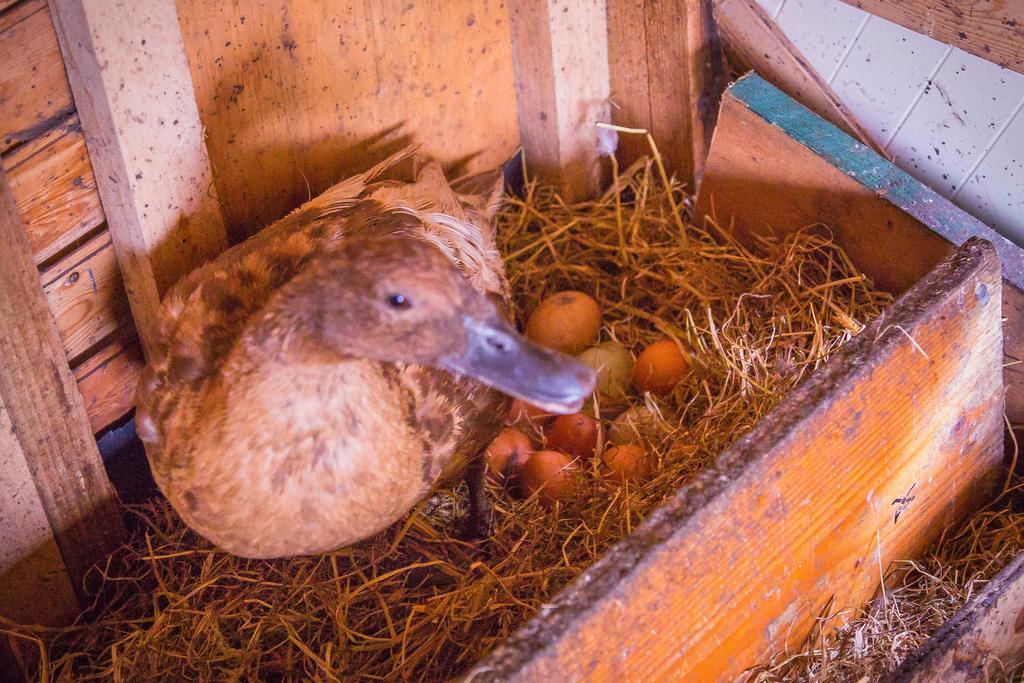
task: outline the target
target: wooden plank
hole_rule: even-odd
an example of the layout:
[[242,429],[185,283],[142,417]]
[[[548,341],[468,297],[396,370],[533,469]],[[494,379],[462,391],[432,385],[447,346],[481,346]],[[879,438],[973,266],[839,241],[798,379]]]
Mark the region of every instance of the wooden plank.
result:
[[236,240],[265,226],[351,172],[360,172],[413,139],[448,165],[463,160],[466,172],[495,168],[512,155],[518,143],[508,12],[504,1],[456,2],[433,0],[398,3],[374,1],[355,3],[268,3],[261,0],[236,0],[227,4],[205,0],[179,0],[178,7],[201,115],[207,128],[209,150],[226,219]]
[[898,294],[917,281],[952,248],[977,235],[993,243],[1002,263],[1005,292],[1003,299],[1006,402],[1007,415],[1013,423],[1024,423],[1024,364],[1017,362],[1024,357],[1024,251],[878,155],[818,117],[757,76],[752,75],[739,80],[725,96],[713,142],[713,161],[707,166],[694,215],[715,215],[720,225],[733,226],[737,235],[746,240],[765,229],[778,235],[817,223],[827,226],[855,263],[883,288]]
[[20,146],[2,158],[21,219],[27,231],[36,262],[43,263],[101,224],[105,219],[92,168],[77,115],[72,116],[41,136]]
[[64,68],[53,27],[45,0],[29,0],[15,6],[0,16],[0,90],[0,153],[21,142],[35,138],[68,116],[74,108]]
[[212,177],[173,0],[120,1],[92,0],[53,0],[50,5],[79,113],[133,315],[144,348],[156,345],[156,320],[162,293],[183,275],[223,250],[226,243],[223,222],[212,186]]
[[109,233],[103,232],[89,240],[76,250],[41,274],[45,294],[52,313],[55,318],[65,353],[69,359],[74,359],[106,338],[120,328],[131,329],[132,325],[125,293]]
[[[611,93],[615,106],[611,112],[613,123],[650,131],[668,168],[692,190],[703,168],[721,95],[726,83],[725,66],[712,14],[712,0],[671,0],[653,3],[636,0],[608,0],[607,5],[608,47]],[[630,135],[620,138],[618,158],[623,166],[650,152],[646,138]]]
[[[578,579],[517,634],[470,673],[487,680],[731,680],[767,653],[798,646],[824,610],[863,606],[878,588],[881,565],[920,554],[944,529],[952,527],[990,495],[1001,479],[1002,412],[999,260],[990,245],[977,238],[942,263],[795,390],[779,406]],[[916,497],[911,507],[894,521],[892,502],[913,486]]]
[[0,255],[0,358],[4,358],[4,371],[0,373],[0,397],[34,484],[75,591],[82,591],[87,570],[121,541],[124,531],[114,493],[106,476],[85,411],[65,358],[55,324],[47,306],[29,246],[4,175],[0,172]]
[[828,83],[794,45],[756,0],[715,0],[715,12],[726,49],[734,63],[745,69],[752,69],[767,80],[825,119],[878,150],[867,132],[858,122]]
[[938,631],[916,651],[906,658],[892,679],[904,683],[927,683],[931,681],[942,681],[946,683],[968,683],[981,680],[996,680],[991,674],[1008,672],[1024,662],[1024,577],[1024,552],[1000,572],[952,618],[940,627]]
[[917,32],[953,46],[1009,69],[1024,73],[1024,4],[1016,0],[1007,0],[992,2],[936,2],[928,0],[842,0],[848,4]]
[[520,137],[527,163],[533,172],[558,186],[563,196],[570,201],[595,195],[602,186],[601,155],[615,152],[614,136],[597,128],[596,122],[609,121],[608,100],[610,88],[607,20],[603,3],[559,3],[555,0],[514,0],[509,6]]
[[93,432],[99,432],[123,417],[134,408],[135,394],[144,364],[142,353],[137,340],[134,336],[126,333],[115,337],[95,354],[75,369],[74,373],[90,422]]

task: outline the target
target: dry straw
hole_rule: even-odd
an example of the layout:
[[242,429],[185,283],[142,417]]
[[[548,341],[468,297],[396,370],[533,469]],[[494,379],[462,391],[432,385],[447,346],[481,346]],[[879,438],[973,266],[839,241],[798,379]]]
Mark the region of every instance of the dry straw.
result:
[[[466,506],[463,490],[441,491],[377,538],[326,555],[270,562],[239,559],[218,551],[189,531],[162,499],[131,509],[139,528],[132,541],[108,561],[97,606],[69,629],[8,626],[3,632],[42,662],[41,680],[181,680],[347,680],[442,679],[458,675],[529,619],[541,606],[780,401],[786,393],[882,311],[892,298],[874,290],[820,226],[747,249],[709,221],[704,229],[685,216],[689,200],[678,184],[667,185],[657,164],[642,160],[619,175],[610,190],[592,202],[568,205],[550,188],[530,181],[523,199],[509,199],[500,215],[499,233],[521,321],[545,295],[567,288],[589,291],[604,308],[604,335],[635,350],[669,335],[690,348],[701,367],[665,399],[633,396],[634,405],[645,402],[662,415],[661,428],[644,437],[659,466],[647,480],[620,489],[603,483],[592,463],[584,464],[579,496],[550,509],[492,490],[496,505],[494,536],[479,547],[452,537]],[[964,552],[936,581],[891,588],[885,619],[865,625],[860,636],[841,629],[839,639],[811,640],[804,655],[782,655],[769,667],[751,675],[767,680],[807,674],[826,678],[851,651],[850,637],[861,663],[843,672],[878,671],[894,659],[878,652],[895,646],[892,630],[924,629],[941,618],[931,612],[908,625],[903,602],[936,597],[952,610],[971,589],[971,576],[989,575],[1018,545],[1019,531],[990,515],[973,520],[978,534],[1000,527],[999,554],[961,538],[944,542]],[[918,577],[936,570],[928,559],[916,569]]]

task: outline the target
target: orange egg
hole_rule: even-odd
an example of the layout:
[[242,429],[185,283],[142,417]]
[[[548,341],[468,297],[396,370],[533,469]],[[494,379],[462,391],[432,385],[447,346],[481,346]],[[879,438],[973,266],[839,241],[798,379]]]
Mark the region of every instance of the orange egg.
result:
[[594,418],[583,413],[559,416],[545,431],[546,443],[547,448],[564,452],[573,456],[581,458],[587,458],[593,455],[599,443],[601,435],[600,423]]
[[689,359],[676,342],[669,338],[650,345],[639,355],[634,369],[633,384],[641,393],[648,391],[654,394],[667,394],[684,378],[691,366]]
[[487,470],[486,474],[488,481],[500,485],[509,479],[513,478],[528,458],[533,449],[530,440],[527,435],[517,429],[505,427],[488,447],[484,454]]
[[650,470],[649,456],[639,444],[625,444],[610,448],[604,452],[602,458],[604,465],[603,473],[605,478],[616,483],[624,483],[625,481],[647,476]]
[[512,404],[509,415],[508,424],[512,425],[527,426],[535,428],[542,426],[548,422],[554,417],[553,413],[548,412],[544,409],[533,405],[519,399],[516,399]]
[[528,338],[543,346],[570,354],[577,354],[593,344],[597,339],[601,325],[601,309],[595,300],[583,292],[575,291],[561,291],[543,300],[528,320],[525,333]]
[[526,498],[537,494],[538,500],[547,505],[574,496],[577,490],[577,468],[569,455],[553,450],[536,451],[530,456],[519,472],[518,483],[521,495]]

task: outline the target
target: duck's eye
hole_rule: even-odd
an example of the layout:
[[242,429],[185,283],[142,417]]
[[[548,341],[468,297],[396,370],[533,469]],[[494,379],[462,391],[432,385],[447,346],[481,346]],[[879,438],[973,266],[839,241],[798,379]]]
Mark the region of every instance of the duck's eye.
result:
[[401,294],[391,294],[386,299],[389,306],[396,309],[406,309],[411,307],[411,302],[409,298]]

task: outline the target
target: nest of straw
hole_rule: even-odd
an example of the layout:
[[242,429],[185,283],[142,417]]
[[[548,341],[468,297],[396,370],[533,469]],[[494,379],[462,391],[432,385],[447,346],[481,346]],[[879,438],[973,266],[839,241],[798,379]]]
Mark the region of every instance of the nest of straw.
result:
[[509,199],[500,215],[499,233],[521,320],[546,296],[560,289],[580,289],[596,297],[605,312],[602,335],[635,350],[666,335],[680,340],[695,356],[700,369],[666,398],[632,397],[634,405],[645,401],[662,417],[662,428],[645,436],[658,464],[649,478],[632,485],[611,487],[594,471],[584,472],[578,496],[549,508],[494,488],[494,536],[481,546],[457,541],[453,521],[466,512],[463,490],[439,491],[387,531],[358,545],[320,556],[273,561],[245,560],[223,553],[192,533],[162,499],[129,509],[137,528],[132,540],[106,562],[97,606],[71,627],[61,629],[8,625],[3,632],[37,657],[42,679],[109,680],[230,680],[447,679],[474,664],[533,615],[540,607],[783,399],[789,391],[892,302],[888,295],[875,290],[820,226],[746,249],[710,222],[702,228],[687,218],[688,199],[680,185],[666,180],[658,165],[643,160],[618,176],[610,190],[593,202],[568,205],[551,189],[530,181],[522,199]]

